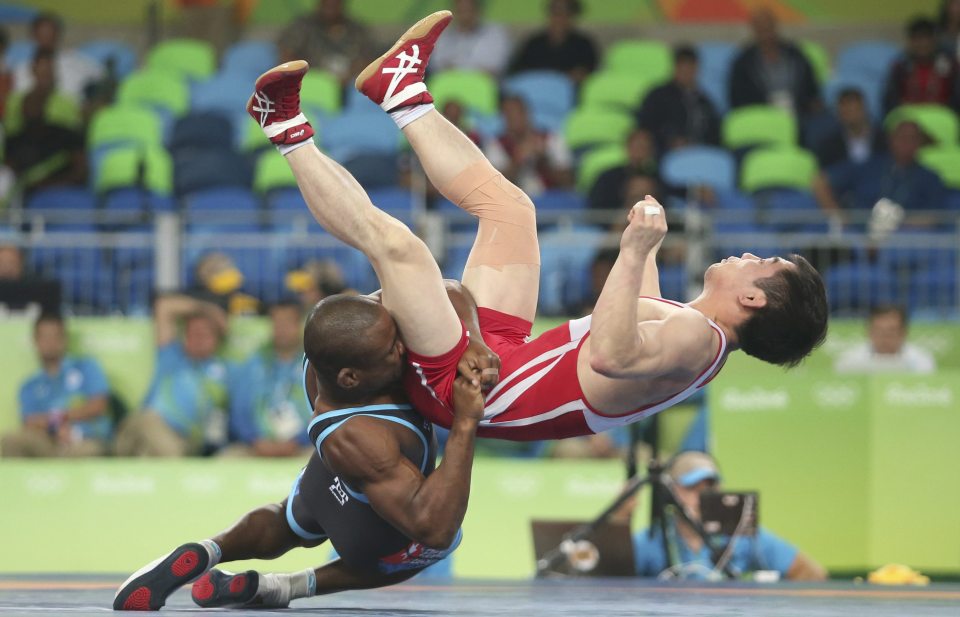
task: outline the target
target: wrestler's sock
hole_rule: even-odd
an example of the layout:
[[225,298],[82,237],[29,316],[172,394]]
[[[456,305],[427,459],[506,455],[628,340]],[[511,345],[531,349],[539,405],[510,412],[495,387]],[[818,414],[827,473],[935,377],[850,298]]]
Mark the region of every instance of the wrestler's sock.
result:
[[281,155],[287,156],[286,155],[303,146],[314,143],[314,139],[312,137],[296,143],[290,144],[280,144],[276,146]]
[[315,596],[316,590],[316,577],[313,568],[289,574],[258,574],[259,581],[255,604],[261,604],[266,607],[286,607],[291,600]]
[[198,542],[206,550],[209,560],[206,568],[207,572],[218,564],[222,555],[222,551],[217,543],[210,539],[206,539]]
[[396,109],[389,112],[389,115],[401,130],[410,123],[420,118],[436,107],[431,103],[425,103]]

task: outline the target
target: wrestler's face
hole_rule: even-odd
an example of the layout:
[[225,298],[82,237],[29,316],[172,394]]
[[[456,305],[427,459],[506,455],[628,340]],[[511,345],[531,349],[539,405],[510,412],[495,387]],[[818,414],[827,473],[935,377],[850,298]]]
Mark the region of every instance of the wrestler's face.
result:
[[773,276],[785,268],[796,267],[792,262],[780,257],[762,258],[750,253],[745,253],[738,257],[732,256],[725,258],[709,267],[704,276],[704,290],[714,291],[723,290],[732,292],[738,295],[757,289],[755,285],[756,281]]
[[405,349],[395,322],[386,309],[380,308],[380,317],[375,325],[368,329],[367,335],[370,346],[370,361],[366,368],[360,371],[362,378],[370,387],[381,388],[399,380],[403,372],[405,355]]

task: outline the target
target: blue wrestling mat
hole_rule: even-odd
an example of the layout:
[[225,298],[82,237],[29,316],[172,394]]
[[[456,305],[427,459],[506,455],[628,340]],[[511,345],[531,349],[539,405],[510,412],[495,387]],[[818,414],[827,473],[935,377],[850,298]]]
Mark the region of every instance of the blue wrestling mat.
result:
[[[437,617],[449,615],[600,616],[629,615],[686,617],[705,616],[824,617],[828,616],[913,617],[960,615],[960,585],[931,585],[927,587],[881,587],[846,583],[757,585],[743,584],[663,583],[639,579],[570,579],[524,583],[482,582],[459,582],[447,584],[406,584],[379,590],[350,592],[295,601],[289,610],[218,610],[229,615],[291,615],[300,614],[375,617]],[[124,577],[42,576],[0,577],[0,615],[102,615],[109,612],[116,587]],[[187,590],[179,590],[168,601],[163,613],[201,613],[211,611],[194,606]]]

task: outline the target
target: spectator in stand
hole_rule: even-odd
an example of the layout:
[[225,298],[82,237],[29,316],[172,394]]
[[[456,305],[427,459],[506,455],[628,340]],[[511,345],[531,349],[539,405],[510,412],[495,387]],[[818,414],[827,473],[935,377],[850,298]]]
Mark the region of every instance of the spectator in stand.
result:
[[906,28],[907,46],[903,57],[893,64],[888,77],[884,97],[885,110],[889,111],[900,105],[915,103],[930,103],[948,106],[956,110],[960,110],[960,67],[956,58],[937,48],[936,23],[926,17],[919,17],[910,21]]
[[[153,382],[140,412],[128,416],[121,426],[116,439],[116,452],[120,456],[178,457],[188,455],[199,455],[223,445],[227,436],[228,385],[230,367],[218,352],[226,332],[226,315],[221,307],[182,295],[167,295],[157,299],[155,307],[155,329],[157,356]],[[180,321],[183,325],[182,339],[177,335]]]
[[506,67],[511,49],[511,41],[503,26],[483,21],[482,16],[485,0],[453,0],[452,5],[454,18],[452,23],[439,39],[431,58],[431,70],[442,71],[451,69],[484,71],[496,77],[502,74]]
[[[677,579],[696,580],[711,579],[716,576],[708,547],[692,527],[677,515],[669,511],[666,515],[666,541],[662,529],[644,529],[634,536],[636,570],[639,577],[656,577],[669,570]],[[713,535],[709,538],[722,548],[732,541],[729,565],[735,570],[744,574],[761,570],[777,571],[782,579],[794,581],[823,581],[828,577],[822,566],[792,545],[760,526],[755,536],[743,536],[733,540],[726,536]],[[716,463],[712,457],[703,452],[687,451],[677,455],[667,469],[675,495],[692,520],[700,521],[700,494],[706,491],[720,490],[720,474]]]
[[329,260],[311,260],[305,263],[301,268],[288,272],[285,278],[285,286],[291,292],[297,294],[304,312],[308,312],[321,300],[328,296],[341,293],[357,293],[347,289],[342,272],[336,262]]
[[547,5],[548,19],[546,28],[527,39],[520,47],[510,63],[509,72],[511,74],[534,70],[552,70],[564,73],[578,84],[597,68],[599,61],[599,55],[595,44],[591,38],[576,28],[576,19],[582,14],[582,5],[580,0],[548,0]]
[[960,63],[960,0],[942,0],[939,16],[938,30],[939,36],[939,43],[941,50]]
[[29,89],[17,92],[8,99],[4,126],[7,134],[6,157],[12,170],[27,188],[63,184],[82,185],[86,183],[87,168],[81,124],[80,109],[72,96],[58,90],[56,86],[54,55],[50,50],[38,49],[31,63],[32,77]]
[[754,41],[743,48],[733,62],[729,80],[730,103],[733,108],[755,104],[772,104],[789,110],[801,117],[820,109],[820,90],[812,67],[800,48],[780,36],[777,18],[771,10],[763,8],[754,12],[751,18]]
[[518,96],[504,96],[501,101],[500,111],[504,121],[504,131],[496,138],[488,141],[483,149],[487,158],[508,179],[530,195],[536,196],[549,189],[566,189],[573,185],[573,157],[562,136],[538,129],[534,127],[524,100]]
[[700,88],[697,80],[699,65],[697,52],[691,45],[680,45],[674,49],[674,75],[671,81],[652,90],[646,97],[637,115],[637,124],[651,133],[655,140],[660,157],[670,150],[688,145],[703,144],[715,145],[719,143],[720,131],[720,117],[712,102]]
[[847,350],[836,359],[835,370],[839,373],[890,373],[901,374],[905,373],[924,374],[933,373],[936,369],[936,363],[933,357],[928,351],[907,342],[908,329],[909,325],[906,311],[902,307],[894,306],[880,306],[871,310],[868,322],[868,341]]
[[24,271],[24,257],[19,247],[11,244],[0,244],[0,309],[4,314],[8,311],[23,311],[27,314],[36,316],[42,313],[55,314],[61,310],[61,287],[59,281],[36,278],[27,275]]
[[231,436],[239,442],[225,448],[219,453],[224,456],[247,456],[280,457],[300,455],[307,456],[312,449],[306,428],[313,415],[312,403],[306,400],[303,383],[304,376],[302,339],[303,323],[303,312],[299,301],[294,300],[281,302],[272,306],[269,313],[272,325],[272,341],[254,354],[236,371],[236,378],[232,380],[230,418]]
[[[56,81],[56,89],[72,97],[76,101],[81,101],[87,84],[102,79],[104,75],[103,67],[97,63],[74,51],[61,49],[63,26],[61,19],[53,13],[44,12],[37,15],[31,25],[31,37],[35,45],[35,52],[45,52],[51,54],[54,58]],[[25,62],[15,68],[14,84],[16,91],[26,91],[32,89],[34,84],[34,77],[30,62]]]
[[64,322],[58,314],[43,314],[36,321],[34,327],[34,340],[41,368],[21,386],[19,397],[23,429],[3,436],[0,451],[4,457],[98,456],[106,453],[111,431],[111,422],[108,415],[109,401],[109,387],[103,371],[94,359],[67,355],[68,340]]
[[373,58],[373,44],[368,29],[348,16],[345,11],[344,0],[318,0],[314,12],[298,17],[282,31],[277,40],[281,61],[300,59],[307,60],[312,68],[326,70],[337,76],[341,83],[352,81]]
[[945,206],[946,191],[938,175],[917,163],[917,152],[930,141],[915,122],[901,122],[891,129],[887,136],[889,151],[876,154],[863,163],[845,161],[835,165],[821,174],[815,184],[815,193],[822,206],[829,211],[838,211],[845,208],[870,210],[882,197],[891,200],[908,212],[939,210]]
[[0,27],[0,118],[5,117],[5,111],[7,100],[13,89],[13,73],[7,65],[5,58],[7,50],[9,46],[9,35],[5,28]]
[[195,269],[195,285],[186,293],[192,297],[214,304],[225,310],[229,315],[244,315],[257,314],[261,308],[259,300],[241,290],[245,278],[229,255],[219,252],[209,252],[197,262]]
[[[626,143],[627,163],[602,172],[589,191],[588,202],[591,209],[605,210],[618,209],[627,201],[627,184],[630,177],[643,176],[656,183],[658,164],[653,136],[646,129],[636,128],[628,135]],[[651,190],[644,194],[658,195],[657,191]]]
[[885,137],[881,127],[874,123],[867,109],[863,94],[857,87],[849,87],[840,91],[837,102],[837,115],[839,127],[816,146],[815,153],[822,168],[828,168],[836,164],[847,162],[858,164],[864,163],[872,157],[885,151]]

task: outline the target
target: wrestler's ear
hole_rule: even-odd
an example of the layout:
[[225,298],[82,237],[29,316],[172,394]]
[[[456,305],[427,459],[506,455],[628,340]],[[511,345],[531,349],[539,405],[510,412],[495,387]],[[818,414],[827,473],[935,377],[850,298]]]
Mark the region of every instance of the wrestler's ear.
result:
[[752,309],[760,309],[767,305],[767,297],[763,290],[755,287],[752,288],[739,294],[738,299],[741,306]]
[[359,376],[354,368],[343,368],[338,372],[337,379],[337,384],[344,389],[351,389],[356,387],[360,382]]

